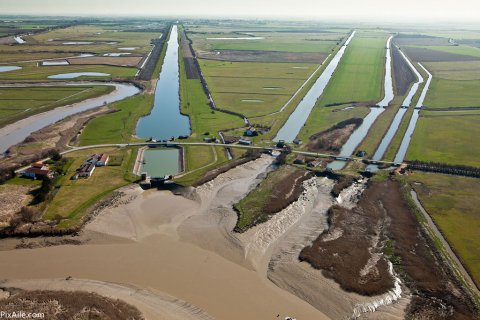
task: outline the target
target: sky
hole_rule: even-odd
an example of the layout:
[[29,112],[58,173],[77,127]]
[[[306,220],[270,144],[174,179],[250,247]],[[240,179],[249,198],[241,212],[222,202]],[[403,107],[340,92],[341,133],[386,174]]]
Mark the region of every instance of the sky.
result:
[[197,17],[246,18],[276,18],[320,20],[357,21],[427,22],[453,21],[474,23],[479,21],[480,0],[309,0],[141,0],[0,0],[0,15],[15,14],[26,14],[55,16],[56,15],[82,16],[86,15],[101,16],[120,15],[118,16]]

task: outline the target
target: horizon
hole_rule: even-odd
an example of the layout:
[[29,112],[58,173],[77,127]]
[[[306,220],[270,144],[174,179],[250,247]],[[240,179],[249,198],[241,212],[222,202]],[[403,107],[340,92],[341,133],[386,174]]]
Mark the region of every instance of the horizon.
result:
[[[209,0],[199,3],[192,0],[183,0],[177,3],[173,3],[162,0],[158,1],[150,0],[138,0],[133,4],[128,0],[105,0],[101,1],[91,0],[85,0],[80,3],[67,0],[44,0],[40,2],[36,0],[23,0],[21,5],[12,0],[4,0],[0,5],[2,16],[85,17],[102,17],[175,18],[256,19],[287,20],[302,20],[345,23],[370,23],[375,22],[401,24],[415,23],[424,25],[444,23],[480,24],[476,13],[480,11],[480,4],[473,0],[466,0],[459,3],[451,0],[440,2],[432,0],[427,0],[420,2],[412,0],[406,0],[401,3],[394,3],[377,0],[366,0],[362,1],[346,0],[335,3],[324,1],[302,0],[302,5],[292,8],[291,3],[285,0],[276,1],[268,0],[259,4],[252,0],[231,0],[227,1]],[[276,11],[271,11],[274,6]]]

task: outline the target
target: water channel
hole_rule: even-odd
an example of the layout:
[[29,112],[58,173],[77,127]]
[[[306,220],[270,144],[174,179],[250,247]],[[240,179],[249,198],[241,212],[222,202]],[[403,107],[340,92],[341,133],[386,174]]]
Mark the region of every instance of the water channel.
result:
[[[107,85],[114,86],[115,90],[108,94],[86,100],[69,105],[57,108],[28,117],[6,126],[0,129],[0,153],[4,153],[9,147],[22,141],[32,133],[56,122],[74,114],[101,106],[105,103],[109,103],[118,101],[134,95],[141,91],[133,85],[129,84],[110,82],[103,83],[89,82],[81,82],[79,83],[69,83],[65,85],[86,86]],[[17,85],[1,85],[0,87],[12,88],[33,87],[43,86],[40,84],[36,85],[28,84],[24,85],[21,84]],[[57,82],[49,85],[42,85],[46,87],[51,86],[60,86]]]
[[[377,107],[370,108],[370,113],[364,118],[362,123],[351,135],[345,144],[343,145],[339,155],[340,158],[347,158],[351,157],[354,151],[366,136],[371,126],[377,118],[385,109],[394,98],[392,74],[391,69],[391,49],[390,51],[392,36],[390,36],[386,45],[385,73],[384,86],[384,97],[377,105]],[[341,160],[332,161],[327,167],[334,170],[340,170],[345,166],[346,162]]]
[[313,108],[329,82],[345,51],[348,45],[357,31],[353,31],[352,33],[344,44],[336,54],[305,96],[280,130],[274,140],[276,141],[283,140],[287,142],[292,142],[296,137],[307,120]]
[[422,107],[432,79],[432,75],[429,72],[423,65],[419,63],[419,66],[427,73],[428,77],[427,81],[423,89],[419,99],[415,107],[415,109],[410,120],[409,124],[404,136],[399,149],[395,157],[394,162],[397,163],[402,163],[404,159],[406,154],[414,131],[416,126],[417,121],[419,117],[419,112]]
[[175,24],[171,30],[167,48],[159,79],[156,86],[154,104],[150,114],[140,119],[136,128],[136,136],[147,139],[151,137],[158,140],[163,140],[184,135],[190,135],[191,132],[190,127],[189,118],[180,113],[180,99],[179,94],[180,90],[179,77],[178,50],[179,50],[177,26]]
[[[418,71],[411,62],[402,51],[399,51],[404,59],[407,63],[416,76],[417,80],[412,86],[406,97],[402,103],[401,108],[397,112],[387,132],[383,138],[372,159],[378,161],[382,159],[387,149],[396,133],[405,113],[407,112],[408,107],[410,107],[413,98],[417,91],[420,84],[424,82],[424,79]],[[370,165],[366,169],[373,172],[379,169],[377,165]]]

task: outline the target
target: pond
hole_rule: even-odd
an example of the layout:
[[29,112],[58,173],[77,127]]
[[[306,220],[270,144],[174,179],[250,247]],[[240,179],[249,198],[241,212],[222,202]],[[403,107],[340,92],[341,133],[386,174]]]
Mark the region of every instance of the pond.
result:
[[93,77],[103,77],[110,76],[110,74],[97,72],[76,72],[72,73],[67,73],[59,74],[48,76],[49,79],[72,79],[84,76]]
[[18,70],[22,69],[22,67],[14,66],[0,66],[0,72],[6,72],[11,71]]

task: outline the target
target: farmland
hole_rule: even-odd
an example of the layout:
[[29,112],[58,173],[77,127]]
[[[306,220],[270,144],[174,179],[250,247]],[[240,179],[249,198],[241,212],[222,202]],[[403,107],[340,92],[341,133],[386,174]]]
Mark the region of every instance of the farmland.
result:
[[444,116],[436,117],[420,116],[413,136],[412,141],[407,153],[407,159],[411,160],[432,161],[453,164],[476,166],[480,166],[480,145],[472,142],[468,137],[477,137],[480,133],[480,128],[477,124],[480,119],[479,115],[459,116],[451,116],[449,112],[444,112]]
[[222,61],[200,60],[200,64],[218,107],[244,114],[248,117],[262,116],[279,110],[300,87],[302,84],[319,65],[318,64],[296,63],[269,63],[247,62],[228,62]]
[[478,208],[480,204],[478,194],[480,191],[480,181],[474,178],[460,177],[442,174],[416,173],[408,178],[411,184],[418,194],[423,205],[459,256],[471,274],[478,285],[480,284],[480,261],[478,258],[480,255],[479,246],[480,238],[478,232],[480,225],[479,213]]
[[[344,56],[333,76],[309,117],[306,124],[299,134],[299,138],[306,141],[311,135],[328,128],[334,124],[346,119],[354,117],[365,117],[369,111],[366,106],[375,104],[382,97],[384,69],[385,46],[387,35],[380,34],[372,37],[369,33],[361,34],[355,37],[347,48]],[[356,106],[354,108],[344,109],[353,105]],[[328,106],[334,104],[336,106]]]

